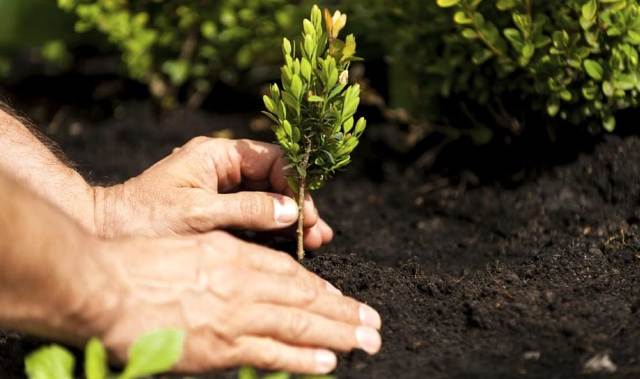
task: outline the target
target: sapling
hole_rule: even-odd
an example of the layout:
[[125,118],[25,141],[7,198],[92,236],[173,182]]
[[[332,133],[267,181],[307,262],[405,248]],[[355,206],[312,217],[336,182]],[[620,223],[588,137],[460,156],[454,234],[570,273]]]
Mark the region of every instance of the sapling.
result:
[[314,5],[309,19],[304,19],[302,38],[296,45],[284,37],[282,47],[285,63],[281,70],[281,87],[274,83],[270,89],[270,94],[263,97],[267,115],[275,124],[273,128],[276,138],[288,160],[289,186],[296,196],[299,212],[297,224],[297,255],[299,260],[304,259],[303,232],[304,215],[303,206],[306,192],[320,188],[336,171],[350,163],[350,156],[366,127],[366,120],[362,117],[356,122],[354,116],[360,102],[360,89],[358,84],[349,85],[349,69],[351,62],[361,59],[356,56],[356,40],[352,33],[343,40],[339,39],[340,32],[346,25],[347,15],[337,11],[332,15],[326,8],[323,14],[318,6]]

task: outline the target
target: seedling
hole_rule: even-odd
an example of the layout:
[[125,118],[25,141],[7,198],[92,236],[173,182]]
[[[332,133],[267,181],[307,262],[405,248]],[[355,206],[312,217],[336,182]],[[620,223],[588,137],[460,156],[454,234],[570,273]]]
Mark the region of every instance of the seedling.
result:
[[[291,379],[295,378],[302,379],[337,379],[333,376],[329,375],[304,375],[295,377],[288,373],[284,372],[277,372],[262,376],[262,379]],[[261,379],[257,371],[251,367],[243,367],[239,370],[237,379]]]
[[[142,336],[134,343],[129,352],[129,361],[123,372],[118,375],[111,374],[108,367],[106,350],[98,339],[92,338],[85,347],[85,359],[84,366],[86,379],[130,379],[146,377],[168,371],[180,358],[182,354],[184,335],[182,331],[168,329],[156,331]],[[28,355],[25,360],[26,373],[29,379],[74,379],[74,372],[75,360],[73,355],[66,349],[58,345],[52,345],[43,347]]]
[[303,232],[303,206],[306,192],[318,189],[338,170],[346,166],[351,160],[350,156],[366,127],[366,120],[362,117],[355,121],[354,116],[360,102],[360,89],[358,84],[348,85],[350,63],[361,59],[356,56],[356,41],[353,34],[348,35],[344,41],[339,39],[340,32],[346,25],[347,15],[337,11],[332,15],[326,8],[323,15],[318,6],[314,5],[309,19],[304,19],[302,38],[296,45],[284,37],[282,47],[285,63],[281,70],[281,87],[274,83],[270,89],[270,94],[263,97],[267,115],[274,122],[273,131],[289,163],[289,185],[296,196],[299,212],[297,227],[297,255],[299,260],[304,259]]

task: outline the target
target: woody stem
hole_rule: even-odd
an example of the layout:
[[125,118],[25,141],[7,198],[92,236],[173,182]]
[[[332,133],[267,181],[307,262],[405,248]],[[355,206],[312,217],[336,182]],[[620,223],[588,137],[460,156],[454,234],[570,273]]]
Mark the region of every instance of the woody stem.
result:
[[306,183],[307,170],[308,166],[311,147],[311,143],[308,143],[303,157],[301,174],[298,181],[298,212],[297,235],[297,256],[299,261],[303,260],[305,256],[304,245],[304,206]]

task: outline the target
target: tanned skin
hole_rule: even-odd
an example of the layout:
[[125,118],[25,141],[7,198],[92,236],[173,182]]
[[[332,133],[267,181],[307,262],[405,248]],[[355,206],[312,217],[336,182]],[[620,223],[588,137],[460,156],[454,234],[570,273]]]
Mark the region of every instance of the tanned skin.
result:
[[[123,360],[131,343],[142,333],[164,327],[176,327],[186,331],[185,354],[174,370],[195,373],[247,364],[262,368],[310,373],[327,373],[337,365],[334,351],[348,351],[358,348],[374,354],[380,349],[380,317],[374,309],[342,294],[330,284],[302,267],[286,254],[237,239],[221,230],[231,227],[258,230],[278,230],[292,225],[298,216],[295,201],[288,196],[279,150],[275,146],[246,140],[239,141],[196,138],[137,177],[111,187],[93,187],[34,136],[22,121],[5,111],[0,111],[0,290],[0,327],[80,345],[93,336],[101,338],[115,360]],[[332,230],[320,219],[310,199],[305,211],[307,236],[305,242],[313,249],[331,240]],[[270,192],[237,190],[251,187]]]

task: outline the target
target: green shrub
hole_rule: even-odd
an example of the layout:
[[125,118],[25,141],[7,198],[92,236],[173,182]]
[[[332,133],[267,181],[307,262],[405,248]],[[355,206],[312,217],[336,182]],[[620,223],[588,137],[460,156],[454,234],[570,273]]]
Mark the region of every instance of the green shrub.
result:
[[128,73],[133,78],[148,84],[152,94],[168,106],[174,105],[180,89],[185,89],[191,105],[198,106],[215,81],[220,80],[234,84],[247,70],[268,67],[278,60],[279,52],[278,46],[282,35],[290,35],[296,30],[293,21],[299,8],[295,4],[285,0],[191,0],[157,1],[125,0],[58,0],[58,5],[66,10],[75,12],[78,18],[75,29],[79,32],[97,30],[107,36],[109,41],[120,50]]
[[350,5],[350,12],[358,16],[357,24],[371,31],[362,35],[385,47],[383,52],[392,64],[390,82],[393,105],[401,105],[432,121],[441,121],[449,117],[441,111],[453,105],[446,100],[455,98],[455,107],[460,101],[462,110],[480,109],[494,115],[494,121],[505,113],[520,113],[502,103],[517,104],[523,109],[531,109],[561,122],[613,130],[616,124],[616,112],[637,106],[639,101],[640,77],[638,54],[640,39],[640,5],[634,0],[400,0],[390,3],[379,0],[364,3],[356,0],[346,0]]

